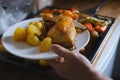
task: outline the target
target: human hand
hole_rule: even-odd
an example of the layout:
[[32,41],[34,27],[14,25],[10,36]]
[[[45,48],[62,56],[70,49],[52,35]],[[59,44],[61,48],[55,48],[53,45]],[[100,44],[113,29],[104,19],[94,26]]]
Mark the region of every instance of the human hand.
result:
[[73,52],[66,49],[61,46],[57,45],[58,44],[53,44],[51,47],[51,48],[54,52],[60,56],[61,57],[55,60],[48,60],[48,62],[50,65],[58,75],[59,77],[70,80],[110,80],[110,79],[103,75],[97,72],[88,60],[87,58],[86,58],[78,52]]

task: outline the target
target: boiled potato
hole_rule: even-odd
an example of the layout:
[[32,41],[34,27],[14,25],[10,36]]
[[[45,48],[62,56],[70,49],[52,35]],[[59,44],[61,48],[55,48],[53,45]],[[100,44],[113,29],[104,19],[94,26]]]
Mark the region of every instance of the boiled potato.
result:
[[27,28],[27,33],[30,34],[35,34],[39,36],[40,34],[41,36],[41,32],[39,28],[32,24],[30,24]]
[[14,37],[14,41],[22,41],[26,40],[26,35],[27,37],[26,30],[24,28],[20,27],[19,27],[15,30],[14,34],[13,39]]
[[52,43],[52,39],[49,37],[45,37],[47,38],[44,38],[40,45],[39,50],[40,48],[40,52],[46,52],[50,50],[50,46]]
[[39,39],[36,35],[32,34],[28,34],[27,37],[27,42],[29,45],[36,46],[40,44],[40,40]]
[[41,31],[42,27],[42,23],[40,22],[34,22],[34,25],[40,29]]
[[43,66],[48,66],[48,62],[45,60],[39,60],[39,64]]

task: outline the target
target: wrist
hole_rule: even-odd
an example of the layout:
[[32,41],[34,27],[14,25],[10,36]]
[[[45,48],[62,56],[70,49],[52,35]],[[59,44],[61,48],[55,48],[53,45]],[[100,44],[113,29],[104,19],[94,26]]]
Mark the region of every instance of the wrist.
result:
[[94,69],[90,71],[89,75],[87,76],[90,78],[85,80],[112,80],[112,79],[101,73]]
[[67,80],[113,80],[108,77],[100,73],[96,70],[93,68],[87,68],[89,69],[82,70],[82,71],[77,73],[77,76],[76,74],[72,76],[74,77],[69,77],[71,78]]

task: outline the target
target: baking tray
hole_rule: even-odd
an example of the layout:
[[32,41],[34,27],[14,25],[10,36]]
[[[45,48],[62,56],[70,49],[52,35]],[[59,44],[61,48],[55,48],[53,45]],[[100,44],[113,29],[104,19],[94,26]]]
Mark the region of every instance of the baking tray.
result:
[[[43,73],[47,73],[47,74],[51,75],[55,74],[50,66],[43,66],[39,64],[38,65],[38,61],[28,60],[21,58],[15,56],[11,54],[8,53],[10,52],[0,52],[0,60],[5,61],[10,63],[15,64],[19,66],[21,66],[27,69],[33,70],[34,71],[38,71],[42,73],[43,75]],[[96,52],[98,49],[100,45],[105,37],[107,33],[111,27],[115,20],[114,18],[100,15],[94,15],[92,16],[100,19],[107,20],[107,19],[111,20],[111,23],[108,27],[106,31],[103,35],[98,38],[94,37],[91,37],[89,42],[86,46],[84,51],[80,52],[89,59],[90,62],[91,60],[91,64],[97,54]],[[41,11],[37,12],[39,13],[32,15],[34,14],[30,14],[27,18],[27,19],[30,18],[37,16],[38,16]],[[49,8],[52,9],[56,7],[47,7],[45,8]],[[0,35],[0,39],[2,36],[3,35]]]

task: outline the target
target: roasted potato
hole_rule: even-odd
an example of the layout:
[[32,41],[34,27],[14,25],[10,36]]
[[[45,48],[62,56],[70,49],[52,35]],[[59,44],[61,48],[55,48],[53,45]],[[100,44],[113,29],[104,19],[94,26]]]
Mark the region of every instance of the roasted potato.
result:
[[38,30],[41,30],[43,26],[42,27],[42,23],[37,21],[38,22],[34,22],[34,25],[38,28],[40,29]]
[[26,35],[26,30],[24,28],[20,27],[17,27],[19,28],[15,28],[17,29],[15,30],[13,38],[14,38],[14,41],[25,41],[26,39],[27,33]]
[[32,34],[28,34],[27,37],[27,42],[29,45],[36,46],[40,44],[40,40],[39,39],[36,35]]
[[35,34],[39,36],[40,34],[41,36],[41,32],[39,28],[32,24],[30,24],[27,28],[27,34]]
[[50,46],[52,43],[52,39],[50,37],[46,37],[46,39],[45,37],[41,43],[39,48],[40,52],[46,52],[50,50]]

